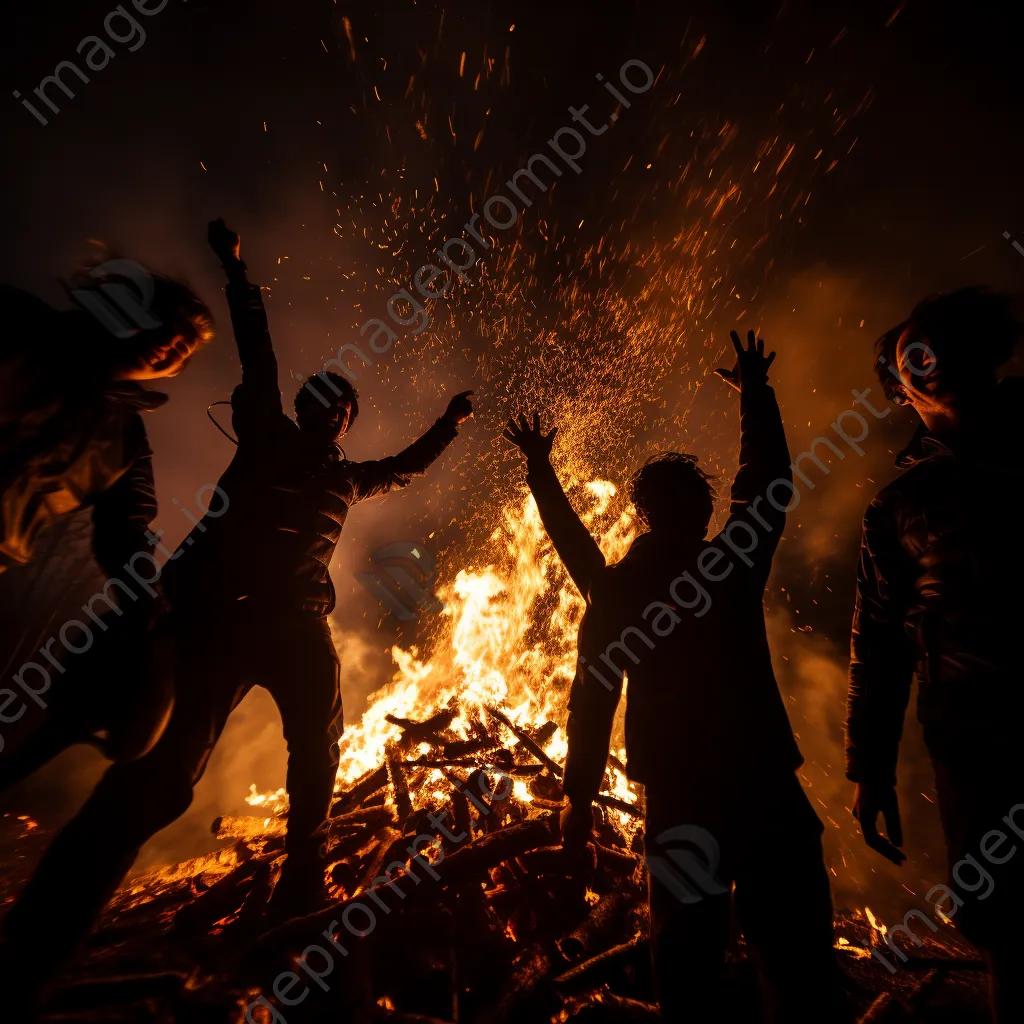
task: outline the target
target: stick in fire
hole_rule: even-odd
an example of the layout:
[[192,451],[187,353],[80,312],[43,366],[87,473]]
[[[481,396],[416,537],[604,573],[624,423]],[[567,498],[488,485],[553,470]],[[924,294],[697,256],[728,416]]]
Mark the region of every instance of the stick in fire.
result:
[[[646,788],[646,845],[649,855],[680,825],[698,828],[718,846],[719,862],[701,865],[727,884],[707,887],[694,902],[681,903],[659,877],[650,878],[652,952],[663,1021],[712,1018],[720,995],[732,902],[748,942],[759,949],[761,970],[786,1020],[848,1021],[832,945],[832,907],[820,839],[822,828],[794,773],[802,762],[772,670],[762,608],[763,593],[787,512],[774,493],[783,485],[787,503],[792,493],[790,459],[780,412],[767,375],[774,358],[751,331],[745,348],[733,332],[736,367],[716,372],[740,394],[740,467],[732,487],[729,518],[721,534],[707,540],[715,495],[695,456],[672,452],[649,459],[630,481],[630,496],[646,532],[637,537],[620,563],[607,566],[599,547],[572,508],[549,461],[556,432],[542,433],[539,415],[510,420],[504,436],[526,455],[528,482],[551,540],[587,605],[579,630],[577,670],[570,696],[562,837],[564,846],[580,850],[591,839],[592,806],[605,773],[613,720],[627,670],[630,684],[626,725],[627,773]],[[698,855],[688,848],[673,859],[679,864]],[[785,898],[786,914],[777,915],[779,896]]]
[[305,385],[295,398],[295,421],[283,412],[275,357],[260,288],[247,279],[238,236],[220,220],[209,224],[209,242],[228,274],[227,296],[243,374],[230,402],[239,448],[218,484],[229,502],[209,511],[169,561],[163,578],[173,617],[177,698],[171,721],[158,745],[139,762],[111,766],[81,811],[54,840],[34,876],[4,921],[4,962],[24,999],[56,972],[86,933],[132,864],[142,843],[184,813],[229,715],[254,684],[264,685],[278,704],[289,749],[287,784],[290,801],[285,863],[270,915],[284,917],[316,909],[324,895],[325,879],[318,829],[328,814],[337,772],[337,745],[342,719],[338,661],[327,620],[335,599],[328,568],[351,505],[404,486],[428,469],[458,435],[458,426],[472,415],[471,392],[460,393],[425,434],[396,456],[368,462],[348,461],[338,444],[358,414],[358,394],[346,378],[325,371],[317,375],[329,400]]

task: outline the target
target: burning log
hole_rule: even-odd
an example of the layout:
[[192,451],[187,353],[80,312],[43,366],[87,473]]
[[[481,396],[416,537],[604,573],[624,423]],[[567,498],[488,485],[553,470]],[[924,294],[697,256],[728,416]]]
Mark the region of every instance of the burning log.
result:
[[378,805],[359,808],[352,811],[334,816],[328,819],[325,824],[329,830],[351,827],[367,827],[373,829],[379,828],[384,825],[394,825],[396,820],[391,810],[385,806]]
[[538,848],[527,852],[517,858],[517,862],[528,876],[535,877],[549,875],[566,876],[572,873],[574,864],[574,857],[565,851],[561,845],[553,845]]
[[[535,730],[532,738],[540,747],[544,748],[558,730],[558,724],[552,721],[548,721]],[[514,748],[517,753],[520,749],[529,750],[525,745],[520,743]]]
[[921,956],[908,955],[903,966],[909,970],[920,969],[929,970],[933,968],[949,971],[984,971],[988,969],[988,963],[981,957],[955,957]]
[[595,979],[623,966],[630,966],[649,960],[650,954],[648,939],[638,935],[631,940],[613,947],[573,967],[554,979],[554,986],[566,989],[591,987]]
[[111,1006],[134,1003],[144,1000],[162,997],[174,999],[180,995],[188,979],[188,975],[181,972],[165,971],[159,972],[92,979],[62,989],[47,1008],[56,1011],[83,1011],[105,1009]]
[[564,792],[560,780],[549,772],[545,772],[536,776],[529,784],[529,791],[532,797],[541,799],[561,805],[564,799]]
[[484,750],[492,749],[495,745],[494,741],[489,737],[476,737],[465,740],[458,740],[441,745],[444,757],[457,759]]
[[618,874],[632,875],[639,865],[639,859],[633,854],[607,847],[599,843],[595,843],[598,864],[608,868]]
[[[434,768],[438,769],[455,768],[479,768],[478,762],[466,759],[447,758],[437,759],[425,757],[401,762],[405,768]],[[517,777],[531,778],[547,770],[545,765],[537,764],[513,765],[501,766],[501,772]]]
[[941,984],[946,975],[934,968],[919,979],[902,1000],[890,991],[884,992],[876,998],[867,1011],[859,1020],[857,1024],[879,1024],[884,1021],[897,1020],[904,1012],[903,1004],[916,1016],[920,1011],[931,992]]
[[616,995],[605,987],[581,998],[570,1000],[566,1010],[568,1015],[561,1019],[582,1024],[644,1024],[654,1024],[662,1019],[658,1005]]
[[515,734],[526,749],[542,762],[555,777],[562,778],[563,770],[553,759],[548,756],[537,742],[523,729],[512,722],[504,713],[492,706],[486,704],[485,709],[491,716],[511,730]]
[[386,754],[387,758],[386,763],[388,780],[393,789],[397,813],[399,821],[404,823],[412,815],[413,807],[411,796],[401,761],[394,746],[389,745]]
[[467,835],[471,834],[471,814],[468,800],[461,788],[453,783],[453,791],[451,797],[455,827],[454,831],[455,835],[463,834]]
[[175,931],[187,933],[206,932],[219,920],[240,909],[252,889],[257,875],[270,869],[265,863],[257,860],[249,860],[239,864],[236,868],[220,879],[202,894],[180,908],[174,916],[172,926]]
[[513,963],[511,974],[499,995],[496,1004],[479,1018],[480,1024],[502,1024],[509,1020],[520,1019],[519,1010],[522,1003],[529,999],[550,973],[552,968],[552,958],[542,944],[535,943],[525,949]]
[[529,850],[549,844],[553,836],[551,823],[544,819],[535,819],[506,827],[498,832],[480,838],[445,858],[444,862],[436,865],[434,870],[441,875],[441,884],[446,887],[459,885],[472,880],[492,867]]
[[[251,951],[250,964],[254,966],[264,963],[271,965],[282,960],[289,951],[300,948],[338,919],[343,919],[347,910],[358,902],[364,907],[372,905],[390,918],[392,911],[404,908],[410,909],[430,899],[440,901],[443,889],[455,889],[469,882],[475,882],[492,867],[530,849],[550,843],[552,833],[550,822],[543,820],[533,820],[510,826],[465,845],[432,865],[421,856],[411,859],[404,872],[386,883],[372,887],[358,896],[333,904],[326,909],[286,922],[263,935]],[[388,931],[379,926],[374,935],[378,938]],[[423,884],[427,875],[436,885]],[[408,888],[411,880],[416,888]],[[386,923],[378,917],[378,924]]]
[[385,715],[385,720],[402,728],[404,733],[402,740],[413,745],[424,742],[431,742],[437,738],[437,734],[447,729],[451,724],[458,712],[457,707],[449,707],[422,721],[417,721],[396,716],[389,714]]
[[636,805],[612,796],[604,794],[600,794],[595,798],[595,802],[600,805],[621,811],[635,818],[644,818],[644,812]]
[[485,817],[491,814],[491,805],[479,794],[479,787],[475,793],[471,788],[471,783],[478,782],[481,774],[486,782],[486,775],[476,769],[468,780],[464,780],[456,773],[443,769],[442,771],[446,778],[461,795],[479,811],[480,815]]
[[538,797],[534,797],[531,802],[535,807],[550,811],[561,812],[565,805],[562,800],[551,800]]
[[350,789],[336,799],[332,805],[330,812],[332,817],[339,816],[360,806],[371,796],[388,785],[389,777],[386,763],[361,777]]
[[407,847],[408,841],[399,830],[388,828],[376,847],[373,855],[361,872],[361,876],[353,895],[357,895],[371,887],[376,879],[381,876],[381,869],[387,864],[394,864],[397,856],[397,850],[404,843]]
[[587,918],[575,929],[557,942],[557,948],[567,963],[578,963],[617,926],[629,905],[630,899],[625,893],[615,892],[604,896],[595,904]]
[[237,839],[245,841],[257,838],[261,840],[269,836],[284,836],[287,824],[284,818],[249,815],[240,816],[224,815],[214,819],[211,825],[211,833],[219,839]]

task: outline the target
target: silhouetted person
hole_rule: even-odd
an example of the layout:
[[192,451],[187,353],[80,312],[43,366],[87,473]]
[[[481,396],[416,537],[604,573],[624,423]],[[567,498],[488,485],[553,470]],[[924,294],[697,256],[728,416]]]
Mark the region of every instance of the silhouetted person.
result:
[[[997,369],[1008,359],[1022,329],[1006,298],[978,289],[964,289],[920,303],[908,319],[878,339],[876,369],[889,398],[916,411],[922,423],[896,461],[905,472],[878,493],[865,513],[853,626],[847,728],[847,777],[858,784],[854,810],[868,844],[899,865],[903,838],[895,787],[898,750],[913,675],[919,680],[918,714],[935,772],[938,800],[951,868],[970,856],[994,877],[994,888],[983,900],[972,893],[973,867],[954,872],[951,887],[965,903],[958,907],[940,896],[933,900],[990,959],[993,1008],[1000,1022],[1024,1020],[1024,986],[1018,978],[1024,950],[1020,913],[1024,908],[1024,852],[1004,860],[1024,821],[1024,768],[1019,731],[1024,715],[1022,624],[1024,617],[1023,562],[1016,524],[1024,495],[1024,453],[1020,441],[1023,391],[1019,377],[997,381]],[[889,839],[877,834],[877,817],[883,814]],[[1016,807],[1016,827],[1003,820]]]
[[[82,508],[93,509],[93,545],[97,562],[108,575],[117,575],[131,554],[152,548],[145,535],[156,513],[151,454],[141,413],[161,406],[168,396],[142,388],[140,382],[172,377],[182,372],[197,349],[212,336],[212,320],[206,306],[185,286],[153,274],[146,323],[157,321],[157,326],[139,329],[127,337],[117,337],[84,309],[57,311],[27,293],[0,286],[0,318],[4,322],[0,356],[0,571],[29,562],[40,530]],[[85,279],[76,292],[94,292],[101,303],[100,280]]]
[[[328,815],[335,781],[342,716],[338,660],[327,620],[335,599],[328,568],[351,505],[388,492],[426,470],[458,435],[458,425],[473,413],[467,391],[452,399],[445,414],[418,440],[396,456],[368,462],[349,462],[337,443],[358,413],[357,394],[345,377],[324,373],[298,390],[295,422],[283,412],[276,362],[259,286],[248,283],[237,236],[220,221],[210,224],[210,242],[228,274],[227,295],[242,368],[242,381],[231,397],[238,449],[202,519],[163,576],[176,644],[177,697],[171,722],[155,749],[133,765],[111,767],[77,817],[56,838],[3,926],[10,951],[46,948],[45,965],[59,964],[90,926],[149,838],[184,813],[229,715],[253,685],[264,685],[278,704],[289,752],[286,784],[290,800],[284,869],[274,897],[278,914],[311,911],[323,897],[325,881],[319,827]],[[21,968],[30,974],[42,970],[38,957]]]
[[780,411],[766,375],[773,358],[751,332],[746,350],[734,332],[737,368],[719,373],[740,391],[741,446],[728,523],[720,535],[706,540],[715,497],[694,456],[671,453],[649,460],[631,480],[630,497],[645,527],[619,563],[607,567],[597,544],[573,511],[548,460],[553,435],[511,421],[506,436],[528,456],[527,479],[552,542],[588,604],[579,631],[578,663],[569,701],[563,844],[577,850],[591,838],[593,801],[601,789],[624,670],[629,684],[625,725],[628,776],[645,787],[653,962],[664,1022],[722,1020],[724,963],[733,907],[767,987],[766,1006],[780,1022],[846,1021],[833,949],[832,906],[820,839],[822,828],[794,772],[802,762],[772,670],[761,601],[792,493],[790,462]]
[[[0,353],[0,573],[31,561],[39,534],[78,510],[92,508],[92,546],[96,562],[106,577],[122,579],[133,556],[152,558],[154,539],[149,529],[157,511],[151,452],[141,414],[165,404],[167,395],[145,389],[141,382],[173,377],[183,371],[198,348],[213,336],[210,310],[186,286],[150,272],[132,261],[109,261],[74,283],[78,310],[58,311],[23,291],[0,287],[0,316],[4,332]],[[14,711],[22,722],[0,743],[0,792],[25,777],[75,741],[92,742],[114,760],[140,756],[156,742],[170,712],[172,692],[168,683],[143,685],[144,663],[153,651],[148,631],[160,606],[146,595],[130,600],[115,585],[95,607],[106,610],[85,653],[61,655],[58,669],[51,649],[28,656],[42,663],[51,678],[43,721],[30,725],[32,716]],[[127,321],[108,296],[122,301],[136,322]]]

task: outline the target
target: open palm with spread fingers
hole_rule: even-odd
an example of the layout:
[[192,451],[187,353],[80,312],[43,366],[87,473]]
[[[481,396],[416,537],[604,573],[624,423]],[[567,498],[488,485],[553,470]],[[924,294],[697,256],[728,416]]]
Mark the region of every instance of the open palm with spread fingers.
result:
[[547,435],[541,431],[539,413],[534,412],[531,423],[525,414],[520,414],[517,421],[511,417],[502,436],[519,448],[528,461],[549,459],[557,429],[553,428]]
[[745,386],[763,384],[767,382],[769,369],[777,355],[773,350],[766,357],[764,353],[765,345],[764,340],[755,338],[755,332],[750,330],[747,336],[747,348],[743,346],[736,331],[729,332],[738,360],[732,369],[719,368],[714,371],[736,390],[740,390]]

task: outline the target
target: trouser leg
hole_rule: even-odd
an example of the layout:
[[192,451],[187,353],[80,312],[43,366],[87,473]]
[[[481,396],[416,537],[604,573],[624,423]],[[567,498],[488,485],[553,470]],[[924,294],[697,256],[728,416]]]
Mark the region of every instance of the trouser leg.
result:
[[138,761],[111,766],[81,810],[56,836],[27,885],[1,925],[7,971],[11,969],[11,956],[22,963],[27,984],[42,982],[57,972],[81,941],[133,863],[143,843],[182,814],[191,803],[192,790],[236,700],[225,688],[219,664],[212,662],[205,673],[193,658],[180,665],[182,683],[170,724],[155,748]]
[[100,618],[90,650],[77,654],[67,653],[46,697],[48,702],[41,724],[19,745],[14,744],[0,756],[0,793],[19,783],[75,743],[91,742],[113,760],[133,760],[153,748],[168,723],[173,703],[173,684],[167,666],[172,659],[166,622],[149,631],[137,614],[121,621],[112,613]]
[[986,950],[985,956],[990,970],[989,986],[990,1004],[994,1024],[1016,1024],[1024,1019],[1024,982],[1021,975],[1021,965],[1024,961],[1024,946],[1018,940]]
[[164,760],[110,768],[75,818],[58,833],[14,906],[3,921],[3,936],[13,950],[31,958],[28,969],[42,980],[61,967],[90,928],[133,863],[142,844],[186,810],[191,801],[191,778],[185,766]]
[[936,904],[951,914],[961,934],[983,950],[990,967],[990,998],[996,1022],[1024,1020],[1024,988],[1018,975],[1023,950],[1019,930],[1024,911],[1024,857],[1012,851],[1019,845],[1020,828],[1024,827],[1024,780],[1016,738],[997,737],[988,743],[956,741],[931,750],[939,806],[950,870],[949,887],[959,901],[954,912],[945,900]]
[[70,747],[85,740],[86,736],[76,724],[65,719],[51,716],[42,722],[36,730],[22,745],[0,760],[0,794],[26,779]]
[[765,813],[757,818],[750,832],[737,841],[744,845],[737,864],[735,900],[740,926],[758,964],[768,1019],[785,1024],[844,1024],[852,1019],[834,949],[833,916],[829,879],[821,845],[822,827],[794,775],[784,778],[771,793],[759,787]]
[[290,806],[286,839],[287,860],[284,868],[288,882],[319,893],[323,886],[323,866],[320,850],[323,839],[318,830],[328,815],[333,795],[338,763],[337,743],[341,736],[342,714],[338,658],[326,619],[313,618],[288,623],[280,629],[274,641],[273,677],[265,681],[281,712],[284,736],[288,747],[287,788]]
[[723,1011],[725,955],[730,933],[731,901],[727,872],[718,864],[719,850],[711,831],[689,820],[695,816],[685,809],[662,805],[662,801],[649,791],[644,855],[649,873],[649,888],[652,961],[662,1020],[667,1024],[696,1024],[721,1020]]

